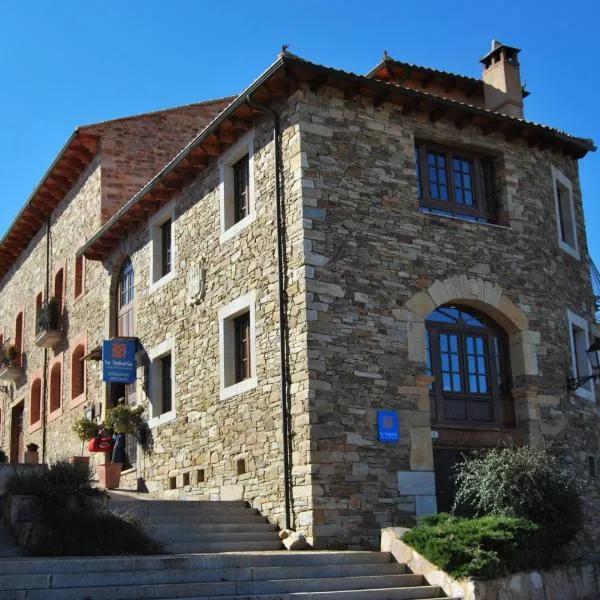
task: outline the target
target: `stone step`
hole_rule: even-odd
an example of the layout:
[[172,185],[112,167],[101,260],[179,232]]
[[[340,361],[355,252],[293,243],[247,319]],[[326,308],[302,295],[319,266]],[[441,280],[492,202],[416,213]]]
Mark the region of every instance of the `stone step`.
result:
[[[323,598],[327,600],[343,600],[348,597],[363,600],[418,600],[440,596],[440,587],[433,586],[384,587],[383,583],[386,578],[382,578],[380,586],[377,581],[366,582],[363,578],[333,579],[328,585],[332,589],[323,589],[324,581],[318,590],[310,589],[301,591],[260,593],[260,586],[271,582],[255,582],[254,591],[243,592],[235,582],[170,583],[166,584],[113,586],[49,589],[23,590],[1,595],[12,600],[88,600],[92,599],[113,600],[148,600],[182,598],[230,597],[239,600],[243,598],[257,598],[257,600],[279,600],[283,598],[304,599]],[[359,587],[368,583],[375,584],[376,587]],[[314,582],[303,582],[308,585]]]
[[224,554],[207,554],[143,556],[101,557],[28,558],[23,560],[0,560],[0,573],[8,573],[15,575],[73,573],[93,573],[154,570],[182,570],[252,568],[317,567],[323,565],[340,565],[393,564],[391,554],[387,552],[349,551],[289,551],[285,552],[273,551],[250,551]]
[[210,524],[204,523],[193,524],[189,523],[183,524],[179,523],[159,523],[151,522],[147,524],[148,532],[152,535],[179,535],[183,536],[205,534],[237,533],[268,532],[272,533],[277,531],[277,526],[266,522],[226,523],[214,523]]
[[[356,594],[352,591],[336,592],[327,592],[283,594],[272,595],[216,596],[211,597],[205,596],[199,596],[192,598],[182,598],[177,600],[321,600],[342,600],[347,597],[353,600],[464,600],[462,597],[454,596],[453,597],[439,596],[434,597],[421,595],[417,592],[413,592],[418,595],[395,595],[400,589],[402,594],[406,594],[406,588],[390,588],[392,589],[358,590]],[[163,598],[155,600],[168,600],[167,598]],[[423,588],[414,588],[418,590]]]
[[211,541],[204,540],[196,542],[189,542],[185,541],[181,542],[164,543],[164,551],[174,554],[203,553],[213,553],[270,550],[282,550],[284,547],[281,541],[277,537],[266,540],[251,540]]
[[[211,523],[226,524],[261,523],[268,523],[268,521],[264,516],[257,514],[241,514],[243,515],[211,516],[197,516],[193,515],[185,517],[185,523],[192,525],[199,525]],[[151,524],[182,524],[182,517],[178,515],[157,515],[133,515],[138,517],[141,522],[147,522]]]
[[131,585],[132,580],[139,584],[151,585],[175,582],[180,583],[219,581],[262,581],[280,579],[304,579],[337,578],[355,576],[383,576],[404,574],[406,569],[404,565],[393,563],[376,563],[370,564],[308,566],[304,567],[245,567],[209,569],[178,569],[135,571],[113,571],[80,573],[32,574],[25,578],[21,575],[0,575],[0,590],[10,590],[81,587],[114,586]]
[[225,543],[246,542],[279,541],[278,533],[272,530],[235,532],[224,532],[214,531],[209,533],[203,532],[197,532],[195,528],[190,528],[186,531],[176,530],[176,532],[151,529],[147,530],[150,537],[160,543]]

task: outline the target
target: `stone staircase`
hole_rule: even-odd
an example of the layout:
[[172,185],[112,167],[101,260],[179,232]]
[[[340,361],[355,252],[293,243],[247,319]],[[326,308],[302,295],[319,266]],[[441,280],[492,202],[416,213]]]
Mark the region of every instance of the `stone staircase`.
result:
[[393,562],[390,553],[350,551],[338,552],[307,551],[303,552],[272,551],[236,553],[139,557],[108,557],[44,559],[0,559],[0,600],[164,600],[176,598],[182,600],[403,600],[439,599],[444,596],[439,587],[427,585],[422,576],[407,573],[406,567]]
[[136,517],[154,540],[162,544],[166,553],[201,553],[241,551],[278,550],[284,548],[277,533],[277,526],[269,523],[265,517],[242,501],[221,502],[201,501],[178,501],[143,499],[113,494],[108,505],[109,510],[121,516],[131,515]]

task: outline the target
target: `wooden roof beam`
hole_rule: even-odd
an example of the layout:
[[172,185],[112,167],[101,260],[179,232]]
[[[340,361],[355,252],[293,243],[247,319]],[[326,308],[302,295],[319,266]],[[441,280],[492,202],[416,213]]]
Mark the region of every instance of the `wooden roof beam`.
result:
[[455,120],[455,126],[460,130],[473,123],[474,117],[471,113],[466,115],[460,116],[459,118]]
[[403,116],[407,116],[416,111],[420,106],[422,102],[420,99],[415,99],[411,101],[407,101],[403,102],[401,111]]
[[385,90],[373,97],[373,106],[376,108],[380,107],[390,96],[391,95],[391,91],[389,90]]
[[431,123],[435,123],[441,119],[446,115],[448,111],[448,107],[439,107],[429,112],[428,118]]
[[344,88],[344,98],[345,100],[349,100],[353,98],[359,93],[361,89],[361,85],[357,83],[351,85]]
[[316,93],[319,89],[327,84],[328,80],[328,74],[321,74],[314,77],[309,83],[309,88],[312,93]]

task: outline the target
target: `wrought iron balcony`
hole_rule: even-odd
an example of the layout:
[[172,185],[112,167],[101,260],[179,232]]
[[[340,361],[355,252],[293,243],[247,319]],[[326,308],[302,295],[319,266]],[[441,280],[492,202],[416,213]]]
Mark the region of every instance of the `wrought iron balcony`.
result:
[[50,298],[44,302],[38,310],[36,326],[36,334],[35,343],[38,347],[49,348],[53,348],[61,342],[63,338],[61,327],[61,308],[59,302],[56,298]]

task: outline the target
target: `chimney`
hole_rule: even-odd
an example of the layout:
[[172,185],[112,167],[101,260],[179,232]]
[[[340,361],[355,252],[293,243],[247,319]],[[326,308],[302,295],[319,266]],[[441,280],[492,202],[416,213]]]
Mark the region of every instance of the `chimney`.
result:
[[511,116],[523,118],[523,98],[528,95],[522,88],[518,58],[519,49],[507,46],[493,39],[491,51],[479,61],[484,65],[483,76],[485,102],[486,108]]

